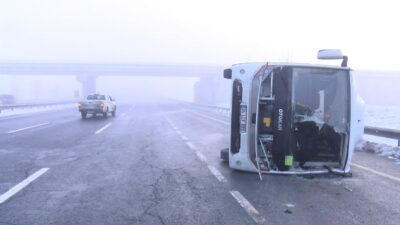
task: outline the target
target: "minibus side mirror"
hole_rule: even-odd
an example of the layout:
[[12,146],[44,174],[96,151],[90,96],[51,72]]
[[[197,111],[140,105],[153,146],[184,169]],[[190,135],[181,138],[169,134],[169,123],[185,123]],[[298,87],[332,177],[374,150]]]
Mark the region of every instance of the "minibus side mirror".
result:
[[223,75],[225,79],[231,79],[232,77],[232,69],[225,69]]
[[319,50],[317,58],[321,60],[329,60],[342,59],[342,62],[341,67],[347,67],[348,57],[342,54],[342,52],[338,49],[322,49],[324,50]]

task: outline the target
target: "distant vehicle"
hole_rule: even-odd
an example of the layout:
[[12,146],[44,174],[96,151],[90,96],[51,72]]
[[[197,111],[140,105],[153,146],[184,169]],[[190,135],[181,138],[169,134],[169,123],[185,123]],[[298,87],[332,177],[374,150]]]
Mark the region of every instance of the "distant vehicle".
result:
[[351,69],[347,67],[347,56],[343,56],[340,50],[321,50],[318,55],[318,59],[342,59],[342,66],[333,66],[309,64],[275,63],[251,63],[237,64],[224,71],[224,77],[232,80],[230,148],[221,151],[221,158],[229,161],[229,166],[234,169],[259,173],[260,179],[262,174],[316,174],[333,172],[345,175],[350,172],[350,165],[356,142],[362,138],[364,126],[363,121],[364,102],[357,93],[355,88]]
[[15,99],[13,95],[5,94],[1,95],[0,96],[0,106],[3,105],[10,105],[15,104]]
[[102,94],[91,94],[87,96],[85,100],[78,102],[78,106],[79,112],[80,112],[83,119],[87,119],[86,118],[88,114],[93,114],[91,115],[95,116],[102,113],[103,117],[107,117],[109,112],[110,113],[114,116],[116,115],[116,104],[115,99],[108,95]]

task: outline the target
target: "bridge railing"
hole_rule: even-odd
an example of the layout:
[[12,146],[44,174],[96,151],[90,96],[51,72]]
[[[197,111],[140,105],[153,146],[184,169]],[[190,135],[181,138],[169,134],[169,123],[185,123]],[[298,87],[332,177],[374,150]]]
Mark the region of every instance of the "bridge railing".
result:
[[62,102],[44,103],[39,103],[21,104],[4,105],[0,105],[0,113],[5,110],[25,109],[31,108],[48,107],[64,105],[68,104],[72,104],[76,101],[64,101]]
[[[381,137],[392,139],[394,139],[398,141],[398,146],[400,146],[400,130],[391,129],[387,128],[374,127],[370,126],[365,126],[364,130],[364,134]],[[224,107],[206,105],[195,103],[191,103],[196,106],[215,110],[218,112],[222,112],[226,115],[230,115],[230,108]]]

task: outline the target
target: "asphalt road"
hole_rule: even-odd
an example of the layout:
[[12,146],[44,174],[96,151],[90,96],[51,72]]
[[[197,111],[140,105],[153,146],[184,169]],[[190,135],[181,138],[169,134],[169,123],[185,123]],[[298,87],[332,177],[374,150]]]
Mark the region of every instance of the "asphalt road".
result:
[[106,118],[98,117],[82,120],[76,109],[68,109],[0,119],[0,224],[275,224],[400,224],[400,166],[387,159],[367,153],[356,152],[353,162],[353,177],[347,178],[331,175],[312,177],[290,176],[264,176],[263,181],[259,181],[258,175],[230,170],[219,158],[219,150],[228,146],[228,123],[226,117],[219,114],[172,102],[118,106],[117,116]]

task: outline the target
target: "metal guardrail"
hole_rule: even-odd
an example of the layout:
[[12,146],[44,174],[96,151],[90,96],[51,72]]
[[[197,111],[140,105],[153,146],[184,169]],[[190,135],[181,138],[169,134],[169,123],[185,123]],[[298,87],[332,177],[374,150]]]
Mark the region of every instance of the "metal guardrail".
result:
[[222,113],[228,115],[226,116],[230,115],[230,108],[225,107],[215,106],[203,104],[190,102],[182,101],[183,104],[191,105],[194,106],[192,105],[199,107],[208,109],[215,110],[219,113]]
[[400,146],[400,130],[396,130],[387,128],[382,128],[367,126],[365,126],[364,130],[364,134],[365,134],[382,137],[386,138],[395,139],[398,141],[398,146]]
[[[387,128],[382,128],[369,126],[365,126],[364,130],[364,134],[381,137],[392,139],[394,139],[398,141],[398,146],[400,146],[400,130],[391,129]],[[200,107],[216,109],[225,113],[229,113],[230,112],[230,108],[214,106],[200,104],[196,103],[191,103],[193,104]]]
[[32,108],[43,107],[47,107],[59,105],[71,104],[75,102],[76,101],[66,101],[64,102],[46,103],[28,104],[24,104],[6,105],[0,105],[0,113],[4,110],[10,110],[19,109]]

